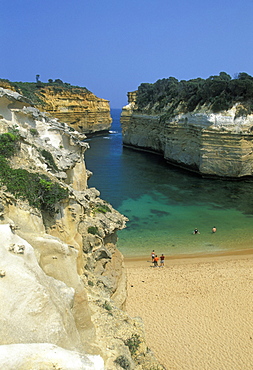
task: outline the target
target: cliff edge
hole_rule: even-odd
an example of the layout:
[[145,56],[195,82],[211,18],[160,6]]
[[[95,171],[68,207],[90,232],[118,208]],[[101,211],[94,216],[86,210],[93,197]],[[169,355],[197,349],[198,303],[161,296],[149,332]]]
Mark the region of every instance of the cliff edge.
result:
[[87,180],[91,173],[85,168],[84,153],[88,148],[84,135],[30,106],[26,98],[15,92],[0,88],[0,231],[1,235],[0,252],[1,256],[0,269],[1,300],[0,335],[0,367],[5,370],[58,369],[68,370],[141,369],[162,369],[146,345],[143,325],[140,319],[132,319],[124,310],[126,295],[126,278],[123,257],[117,248],[117,231],[125,227],[127,219],[99,197],[99,191],[94,188],[88,188]]
[[123,139],[123,144],[132,148],[150,151],[163,155],[166,161],[177,166],[199,173],[203,176],[212,177],[235,178],[252,177],[253,173],[253,113],[252,109],[253,89],[253,78],[243,72],[234,81],[225,72],[221,72],[219,76],[212,76],[206,80],[198,79],[180,82],[173,78],[159,80],[154,84],[141,84],[137,91],[128,93],[128,105],[122,108],[121,120]]
[[58,79],[54,82],[44,83],[40,81],[36,83],[18,82],[11,82],[7,80],[0,79],[0,87],[13,90],[27,97],[32,105],[42,111],[47,112],[53,117],[58,119],[66,123],[75,130],[85,134],[92,134],[109,130],[111,126],[112,120],[110,113],[110,108],[109,101],[96,96],[85,87],[73,86]]

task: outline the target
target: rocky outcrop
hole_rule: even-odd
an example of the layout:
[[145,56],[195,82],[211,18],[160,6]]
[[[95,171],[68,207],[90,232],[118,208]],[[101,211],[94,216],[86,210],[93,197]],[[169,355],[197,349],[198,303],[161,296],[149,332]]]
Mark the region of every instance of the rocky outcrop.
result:
[[48,112],[51,116],[60,120],[61,121],[66,123],[75,130],[85,134],[93,134],[102,131],[107,131],[111,128],[112,119],[110,113],[110,108],[109,101],[96,96],[91,92],[84,88],[63,83],[58,85],[54,83],[41,83],[37,84],[33,83],[12,83],[4,80],[0,80],[0,86],[4,88],[11,89],[23,94],[30,98],[35,107],[43,111]]
[[129,94],[129,104],[122,109],[121,121],[124,145],[139,149],[151,151],[162,154],[168,162],[187,169],[198,172],[203,176],[235,178],[240,178],[253,175],[253,115],[241,116],[237,114],[240,104],[236,104],[229,110],[218,113],[212,113],[205,107],[201,107],[190,113],[180,113],[172,116],[163,112],[159,114],[152,113],[152,111],[139,110],[135,102],[136,98],[136,92]]
[[30,344],[22,344],[0,345],[0,362],[2,369],[25,369],[34,370],[38,369],[49,370],[55,369],[68,370],[104,370],[103,361],[100,356],[87,356],[78,352],[66,350],[55,345],[44,343],[32,343]]
[[[146,345],[142,321],[130,317],[124,310],[126,295],[126,277],[122,255],[117,249],[117,231],[125,227],[127,219],[99,197],[99,191],[94,188],[88,188],[87,179],[90,174],[86,169],[84,161],[84,153],[88,148],[84,135],[70,129],[67,124],[61,123],[34,108],[29,107],[27,101],[21,95],[0,88],[0,138],[8,132],[11,139],[16,135],[19,139],[15,152],[8,160],[9,166],[14,171],[10,173],[18,191],[27,173],[42,175],[40,182],[51,189],[56,184],[67,191],[68,195],[46,208],[35,207],[29,198],[16,196],[3,181],[4,174],[0,171],[0,233],[1,237],[0,250],[0,293],[1,297],[0,336],[0,367],[7,370],[50,369],[119,369],[121,364],[125,369],[162,369]],[[136,345],[132,351],[131,338],[139,339]],[[30,191],[35,197],[33,185],[31,184]],[[5,163],[2,158],[2,145],[0,151],[0,160]]]

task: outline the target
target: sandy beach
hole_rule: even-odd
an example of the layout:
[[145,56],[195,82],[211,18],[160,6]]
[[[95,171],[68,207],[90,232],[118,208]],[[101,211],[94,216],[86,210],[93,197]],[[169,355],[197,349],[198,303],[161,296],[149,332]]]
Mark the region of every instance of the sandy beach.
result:
[[251,250],[228,255],[185,258],[170,258],[166,256],[164,268],[152,267],[151,258],[145,258],[125,259],[128,277],[128,296],[126,308],[131,317],[141,317],[145,326],[147,344],[167,370],[253,370],[253,255]]

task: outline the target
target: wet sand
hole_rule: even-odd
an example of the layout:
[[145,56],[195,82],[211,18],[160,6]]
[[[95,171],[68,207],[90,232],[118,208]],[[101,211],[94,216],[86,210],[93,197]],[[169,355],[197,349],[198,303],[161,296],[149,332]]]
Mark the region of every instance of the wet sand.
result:
[[151,258],[124,258],[128,276],[128,296],[126,308],[131,317],[141,317],[145,326],[147,344],[167,370],[253,370],[253,250],[235,252],[217,256],[196,256],[166,257],[164,268],[152,267]]

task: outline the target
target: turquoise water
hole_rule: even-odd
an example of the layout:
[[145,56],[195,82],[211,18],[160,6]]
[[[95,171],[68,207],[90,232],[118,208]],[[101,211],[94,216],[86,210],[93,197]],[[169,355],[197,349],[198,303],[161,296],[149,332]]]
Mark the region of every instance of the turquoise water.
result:
[[[89,182],[89,186],[97,188],[101,193],[101,197],[109,202],[120,212],[129,218],[126,229],[118,232],[118,247],[125,256],[149,256],[153,248],[159,254],[171,255],[194,254],[198,253],[205,254],[253,248],[253,182],[245,181],[229,181],[205,179],[195,175],[168,165],[160,156],[149,153],[140,152],[122,147],[122,140],[119,120],[120,116],[120,110],[112,110],[113,124],[111,133],[103,136],[98,136],[88,140],[90,148],[85,154],[86,167],[94,173]],[[195,235],[191,234],[194,228],[199,228],[200,234]],[[218,231],[213,235],[211,231],[214,225]]]

